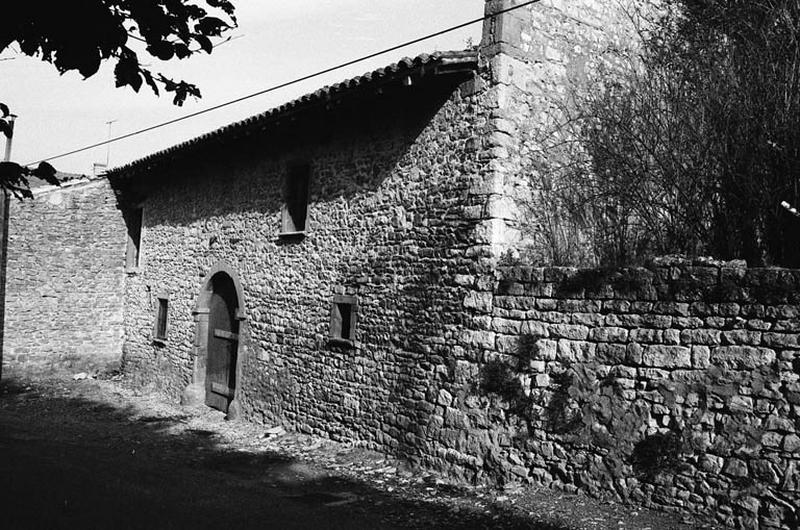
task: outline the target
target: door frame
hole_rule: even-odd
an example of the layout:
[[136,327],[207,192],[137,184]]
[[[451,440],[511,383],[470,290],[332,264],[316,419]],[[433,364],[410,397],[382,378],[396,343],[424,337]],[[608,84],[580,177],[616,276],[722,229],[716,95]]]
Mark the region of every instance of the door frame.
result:
[[245,341],[247,317],[244,300],[244,294],[238,274],[232,266],[224,261],[218,261],[209,270],[202,280],[195,307],[192,312],[195,324],[195,334],[192,354],[194,358],[192,380],[183,393],[181,402],[186,405],[200,405],[205,403],[206,370],[208,354],[209,302],[212,291],[212,279],[219,274],[224,274],[232,280],[235,290],[238,306],[236,310],[235,317],[239,324],[239,340],[237,344],[235,375],[234,397],[229,406],[228,419],[235,419],[241,415],[240,395],[243,355],[246,349],[242,346]]

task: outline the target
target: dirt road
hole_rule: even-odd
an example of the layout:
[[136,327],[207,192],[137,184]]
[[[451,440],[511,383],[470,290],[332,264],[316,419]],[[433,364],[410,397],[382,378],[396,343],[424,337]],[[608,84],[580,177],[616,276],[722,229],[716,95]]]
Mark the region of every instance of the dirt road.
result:
[[225,422],[220,414],[207,408],[189,411],[165,403],[159,396],[136,393],[119,381],[63,378],[41,379],[7,379],[0,383],[0,526],[7,529],[56,528],[146,528],[259,529],[526,528],[549,530],[612,528],[649,529],[690,528],[677,518],[546,490],[502,491],[451,486],[429,475],[421,476],[404,470],[401,463],[359,448],[291,433],[265,436],[265,426]]

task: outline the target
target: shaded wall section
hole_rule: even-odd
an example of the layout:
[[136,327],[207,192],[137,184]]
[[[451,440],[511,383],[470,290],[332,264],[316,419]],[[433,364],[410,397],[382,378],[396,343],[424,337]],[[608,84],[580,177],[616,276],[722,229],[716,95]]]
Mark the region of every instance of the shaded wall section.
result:
[[32,201],[12,201],[10,210],[3,370],[29,370],[38,371],[56,369],[83,370],[114,368],[121,357],[123,334],[124,262],[126,238],[125,226],[112,191],[105,179],[73,181],[61,188],[49,187],[38,188]]

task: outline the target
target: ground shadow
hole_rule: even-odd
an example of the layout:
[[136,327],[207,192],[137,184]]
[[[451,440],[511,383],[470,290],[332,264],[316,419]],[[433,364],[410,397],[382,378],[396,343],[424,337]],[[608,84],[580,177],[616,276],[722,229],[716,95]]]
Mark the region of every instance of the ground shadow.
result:
[[[365,481],[339,476],[270,450],[232,450],[221,443],[215,431],[186,428],[187,415],[143,416],[126,404],[112,404],[70,394],[70,382],[40,384],[14,379],[0,382],[0,470],[4,526],[8,528],[525,528],[560,530],[568,528],[557,521],[524,517],[501,505],[452,510],[435,500],[426,501],[377,489]],[[442,484],[442,496],[458,494]]]

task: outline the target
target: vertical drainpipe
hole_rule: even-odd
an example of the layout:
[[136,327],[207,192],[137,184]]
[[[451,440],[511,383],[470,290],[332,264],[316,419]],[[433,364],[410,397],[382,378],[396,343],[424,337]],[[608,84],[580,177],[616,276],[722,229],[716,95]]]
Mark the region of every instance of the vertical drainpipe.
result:
[[[2,369],[4,356],[5,322],[6,282],[7,270],[8,230],[10,198],[7,190],[3,189],[0,199],[0,379],[2,379]],[[4,159],[7,163],[10,160],[13,136],[13,132],[16,116],[12,114],[8,119],[10,129],[6,141]]]

